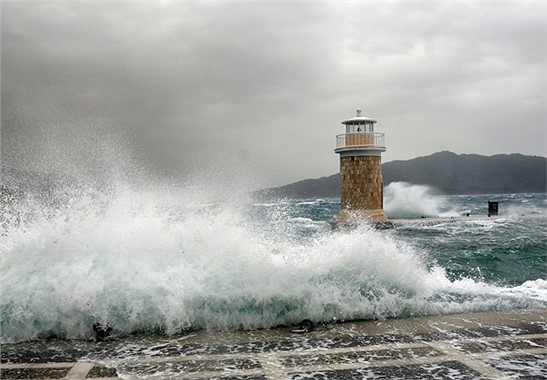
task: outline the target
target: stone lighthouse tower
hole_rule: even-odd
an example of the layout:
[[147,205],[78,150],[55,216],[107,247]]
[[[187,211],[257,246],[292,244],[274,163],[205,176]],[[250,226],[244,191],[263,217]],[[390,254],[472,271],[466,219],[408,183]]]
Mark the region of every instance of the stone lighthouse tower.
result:
[[342,222],[348,222],[360,220],[365,220],[371,222],[386,222],[387,218],[383,210],[383,182],[381,170],[381,153],[386,150],[384,143],[384,134],[374,132],[374,125],[377,121],[364,116],[359,108],[356,117],[341,122],[345,127],[345,133],[337,135],[335,153],[340,154],[340,166],[341,188],[340,192],[341,202],[341,210],[338,220]]

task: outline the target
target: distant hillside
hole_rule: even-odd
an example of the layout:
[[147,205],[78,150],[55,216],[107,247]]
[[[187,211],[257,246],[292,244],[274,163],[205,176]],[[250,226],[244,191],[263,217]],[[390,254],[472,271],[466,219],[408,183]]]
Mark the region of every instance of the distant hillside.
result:
[[[393,161],[382,164],[383,179],[386,186],[392,182],[407,182],[415,184],[423,184],[435,187],[446,194],[485,194],[539,192],[546,192],[547,184],[547,158],[536,156],[527,156],[519,154],[484,156],[473,154],[463,154],[459,155],[445,151],[405,161]],[[258,196],[264,198],[295,198],[299,199],[314,198],[330,198],[339,196],[339,173],[331,176],[305,180],[280,187],[268,189],[257,192]]]

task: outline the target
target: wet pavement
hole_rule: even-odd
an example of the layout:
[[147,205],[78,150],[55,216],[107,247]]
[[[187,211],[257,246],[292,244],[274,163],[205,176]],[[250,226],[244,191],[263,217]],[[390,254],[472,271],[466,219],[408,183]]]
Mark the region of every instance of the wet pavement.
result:
[[547,309],[537,310],[520,310],[491,313],[481,313],[344,323],[322,326],[309,333],[294,334],[289,327],[269,330],[229,332],[197,332],[174,337],[156,336],[133,336],[101,342],[51,340],[2,345],[0,379],[215,379],[221,380],[342,379],[547,379]]

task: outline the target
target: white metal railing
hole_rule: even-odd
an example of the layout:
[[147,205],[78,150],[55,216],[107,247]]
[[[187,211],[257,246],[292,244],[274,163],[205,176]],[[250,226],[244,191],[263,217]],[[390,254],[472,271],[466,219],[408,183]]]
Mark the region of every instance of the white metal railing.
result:
[[341,134],[336,136],[336,149],[340,149],[348,147],[360,147],[381,148],[385,148],[384,137],[385,133],[367,132],[359,132],[357,133],[349,133]]

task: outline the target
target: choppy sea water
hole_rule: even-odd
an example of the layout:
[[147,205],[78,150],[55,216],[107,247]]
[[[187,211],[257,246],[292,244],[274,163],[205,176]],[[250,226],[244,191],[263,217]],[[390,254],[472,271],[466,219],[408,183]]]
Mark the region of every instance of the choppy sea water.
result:
[[[236,201],[198,199],[195,188],[186,189],[117,187],[107,189],[59,188],[46,197],[30,193],[20,196],[4,195],[1,205],[0,237],[1,331],[3,343],[48,338],[88,339],[94,335],[92,327],[95,322],[112,325],[119,336],[136,333],[169,335],[196,329],[225,330],[266,328],[297,323],[305,318],[325,322],[390,318],[523,308],[547,308],[546,194],[520,194],[453,196],[434,195],[427,187],[393,183],[385,189],[385,208],[390,218],[401,220],[419,218],[418,222],[403,223],[393,230],[375,230],[364,225],[351,230],[333,231],[329,223],[339,212],[339,199],[289,200],[260,203],[244,197]],[[486,217],[488,200],[500,201],[500,218]],[[485,216],[480,219],[459,217],[467,213]],[[419,223],[440,217],[444,218],[441,223]]]

